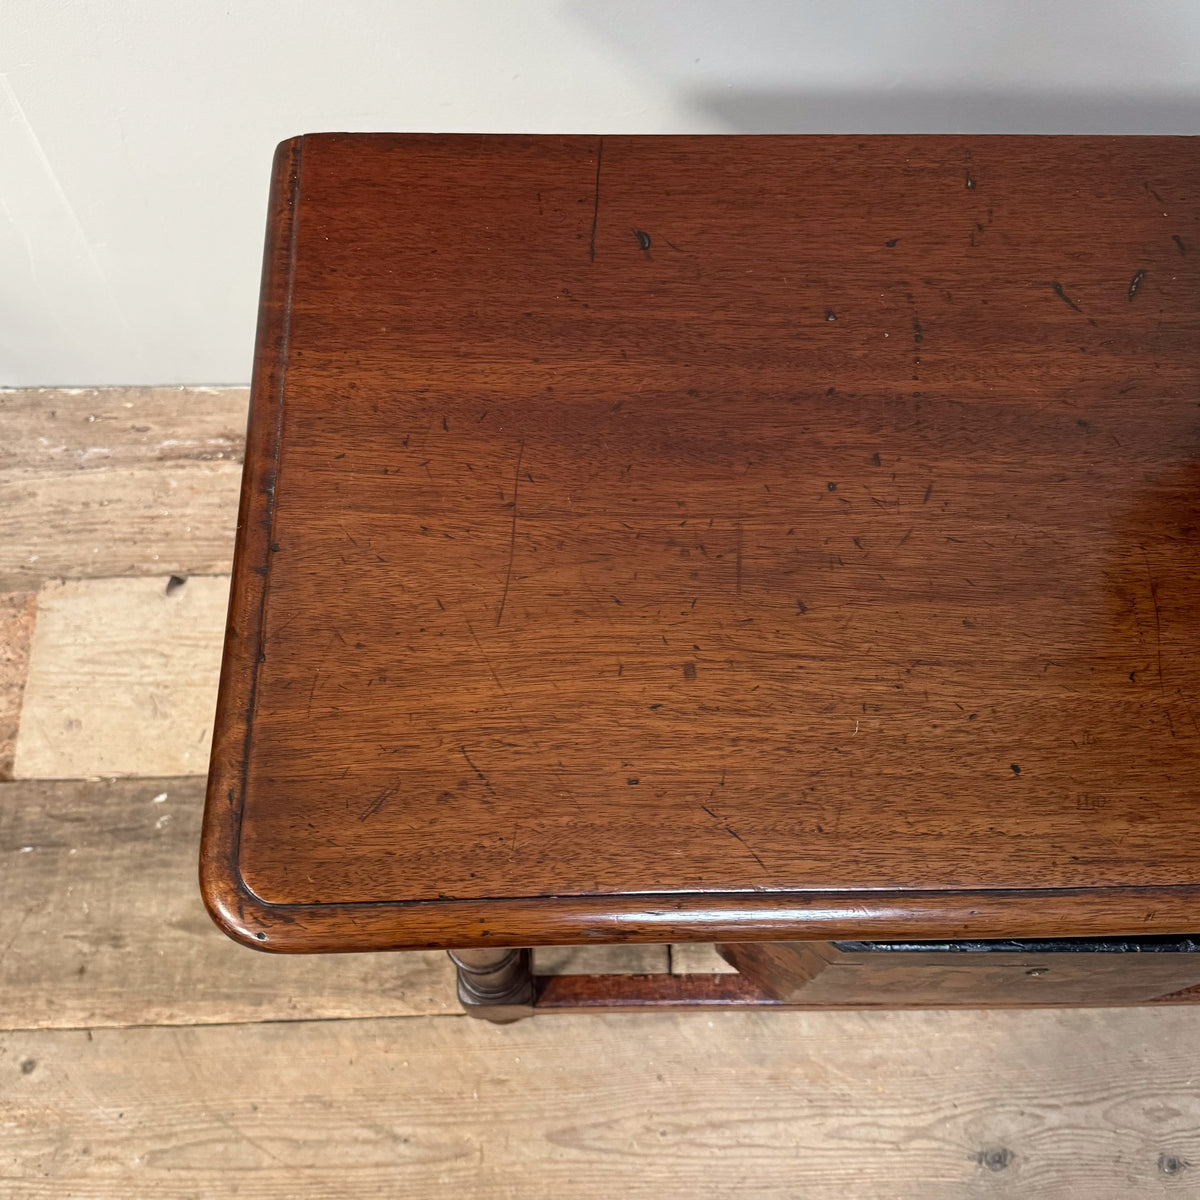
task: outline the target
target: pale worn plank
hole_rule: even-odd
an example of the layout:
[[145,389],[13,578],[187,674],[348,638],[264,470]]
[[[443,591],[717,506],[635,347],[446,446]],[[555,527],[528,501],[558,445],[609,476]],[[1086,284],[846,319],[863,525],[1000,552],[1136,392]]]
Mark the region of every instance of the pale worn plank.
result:
[[0,445],[0,471],[23,468],[51,474],[69,464],[77,471],[153,463],[241,460],[250,390],[244,387],[171,387],[44,388],[0,389],[0,426],[5,433]]
[[1190,1012],[1094,1009],[1074,1012],[899,1013],[538,1018],[505,1028],[448,1018],[161,1029],[14,1033],[0,1037],[0,1173],[11,1195],[119,1200],[299,1196],[348,1200],[385,1195],[573,1200],[600,1196],[930,1200],[999,1197],[1027,1200],[1148,1200],[1197,1194],[1200,1124]]
[[231,562],[248,396],[245,388],[109,388],[105,389],[31,389],[0,392],[0,590],[29,589],[48,578],[146,574],[226,574]]
[[671,946],[671,969],[673,974],[723,974],[736,973],[736,969],[718,955],[713,945],[704,943],[676,944]]
[[543,974],[594,974],[665,973],[668,969],[668,954],[666,945],[596,945],[598,946],[545,947],[534,949],[534,971]]
[[46,584],[40,591],[13,772],[16,778],[76,778],[107,775],[154,776],[206,773],[216,696],[229,583],[228,577],[193,576],[186,580],[161,577],[80,580]]
[[29,649],[35,614],[35,597],[33,593],[0,593],[0,781],[11,778],[19,718],[28,665]]
[[84,783],[8,783],[0,791],[0,1028],[65,1027],[222,1022],[457,1012],[452,969],[444,954],[289,956],[264,955],[232,943],[211,922],[200,899],[196,878],[203,781],[196,778]]

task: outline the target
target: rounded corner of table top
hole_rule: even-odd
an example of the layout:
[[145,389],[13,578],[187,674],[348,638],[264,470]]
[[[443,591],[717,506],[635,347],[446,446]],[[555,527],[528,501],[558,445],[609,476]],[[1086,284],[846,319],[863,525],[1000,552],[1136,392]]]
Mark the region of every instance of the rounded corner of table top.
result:
[[206,843],[201,855],[199,884],[202,899],[211,918],[219,930],[235,942],[257,950],[276,950],[280,948],[270,934],[276,923],[268,905],[264,905],[246,889],[234,862],[223,860],[210,852]]

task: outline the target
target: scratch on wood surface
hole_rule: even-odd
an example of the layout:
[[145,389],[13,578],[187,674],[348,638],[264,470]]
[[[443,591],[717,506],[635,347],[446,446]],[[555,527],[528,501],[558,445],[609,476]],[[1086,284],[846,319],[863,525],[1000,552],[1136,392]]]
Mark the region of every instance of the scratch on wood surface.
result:
[[744,848],[764,871],[766,870],[765,864],[761,858],[736,832],[730,825],[724,825],[726,832]]
[[739,595],[742,590],[743,558],[743,548],[744,532],[742,522],[738,521],[736,525],[736,547],[735,551],[736,591]]
[[0,952],[0,956],[6,955],[18,939],[25,925],[37,909],[36,905],[28,908],[17,923],[15,928],[12,934]]
[[713,819],[723,830],[744,848],[765,872],[766,865],[761,858],[736,832],[733,828],[706,805],[700,804],[701,809]]
[[529,731],[519,711],[515,706],[494,666],[493,662],[483,647],[469,620],[466,625],[469,632],[486,665],[491,676],[503,698],[524,732],[528,735]]
[[267,1159],[281,1167],[287,1165],[275,1153],[236,1124],[209,1102],[206,1091],[194,1065],[193,1059],[183,1045],[181,1030],[177,1026],[172,1032],[174,1046],[178,1057],[190,1079],[203,1111],[216,1123],[228,1130],[235,1138],[249,1145]]
[[[520,711],[513,702],[498,673],[491,659],[483,647],[471,623],[467,621],[466,626],[474,643],[485,663],[491,676],[513,717],[539,753],[545,754],[545,750],[533,736]],[[577,796],[570,787],[562,763],[558,761],[555,773],[561,789],[560,794],[566,796],[579,812],[583,811],[582,805]],[[473,763],[468,759],[469,765],[476,769]],[[465,756],[465,748],[461,748]]]
[[1165,697],[1165,685],[1162,659],[1161,636],[1161,619],[1156,587],[1147,555],[1143,547],[1142,555],[1147,573],[1149,590],[1155,615],[1156,651],[1157,669],[1160,689]]
[[520,473],[520,468],[524,447],[524,440],[519,445],[517,459],[514,471],[514,489],[512,501],[512,512],[510,534],[510,545],[506,575],[503,590],[496,617],[496,626],[500,625],[503,615],[510,585],[515,555],[515,538],[517,519],[517,503]]
[[599,138],[596,155],[596,166],[594,188],[594,202],[593,215],[589,245],[589,257],[592,262],[595,258],[595,245],[598,222],[598,215],[600,199],[600,182],[602,158],[604,143],[604,138]]
[[371,817],[377,814],[394,794],[398,791],[397,786],[383,789],[371,804],[359,815],[358,820],[364,822]]
[[1051,286],[1058,297],[1073,310],[1078,313],[1082,311],[1070,296],[1066,294],[1062,284],[1058,281],[1054,281]]
[[495,799],[499,799],[487,776],[476,764],[469,755],[465,745],[460,745],[460,751],[465,761],[478,778],[484,785],[489,794]]

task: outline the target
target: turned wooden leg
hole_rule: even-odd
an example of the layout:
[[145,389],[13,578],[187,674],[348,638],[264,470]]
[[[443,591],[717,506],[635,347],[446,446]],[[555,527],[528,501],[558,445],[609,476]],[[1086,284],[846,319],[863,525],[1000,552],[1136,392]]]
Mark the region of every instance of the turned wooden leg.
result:
[[504,948],[450,951],[449,956],[457,968],[457,995],[467,1015],[499,1023],[508,1023],[533,1014],[534,984],[532,970],[532,952],[527,949]]

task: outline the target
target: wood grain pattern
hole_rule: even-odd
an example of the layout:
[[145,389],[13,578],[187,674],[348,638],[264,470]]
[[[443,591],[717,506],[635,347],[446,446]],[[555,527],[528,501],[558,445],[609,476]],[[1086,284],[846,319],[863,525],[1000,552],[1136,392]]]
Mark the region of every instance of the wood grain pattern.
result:
[[106,388],[0,390],[0,590],[28,590],[47,579],[147,574],[225,574],[230,568],[248,396],[246,388]]
[[609,138],[565,138],[330,137],[297,139],[281,148],[272,205],[236,576],[203,866],[210,907],[234,936],[278,950],[589,941],[1186,932],[1197,913],[1197,506],[1198,283],[1194,243],[1200,163],[1188,138]]
[[1200,1104],[1194,1083],[1193,1013],[1177,1010],[1054,1013],[730,1014],[705,1017],[564,1017],[495,1029],[466,1019],[293,1023],[255,1026],[23,1033],[0,1036],[0,1192],[27,1200],[82,1196],[95,1200],[297,1196],[350,1200],[381,1196],[580,1200],[615,1194],[639,1198],[712,1197],[929,1200],[993,1197],[1026,1200],[1155,1200],[1194,1195],[1200,1152]]
[[11,778],[22,701],[28,667],[29,649],[35,618],[35,594],[27,592],[0,593],[0,782]]
[[142,576],[134,578],[92,579],[46,583],[38,594],[38,616],[31,649],[13,774],[18,778],[85,778],[103,775],[178,776],[203,773],[207,763],[214,716],[229,577]]

